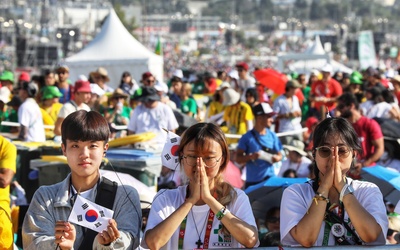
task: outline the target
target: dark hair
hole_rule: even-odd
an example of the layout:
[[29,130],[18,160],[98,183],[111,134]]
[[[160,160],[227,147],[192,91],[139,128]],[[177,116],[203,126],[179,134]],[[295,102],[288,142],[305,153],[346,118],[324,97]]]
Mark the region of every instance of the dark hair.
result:
[[245,95],[247,96],[249,94],[254,97],[255,101],[258,101],[259,97],[258,99],[258,94],[256,88],[255,88],[251,87],[253,88],[248,88],[246,91]]
[[62,123],[61,130],[62,142],[65,146],[67,140],[78,141],[104,141],[104,144],[108,142],[110,132],[108,123],[106,119],[99,113],[94,111],[79,110],[68,115]]
[[276,211],[280,212],[280,207],[274,206],[269,209],[268,210],[266,213],[265,220],[265,222],[267,222],[269,218],[273,217],[276,212]]
[[[293,179],[294,178],[297,178],[297,174],[296,170],[292,169],[288,169],[283,173],[282,177],[292,178],[290,177],[289,177],[292,172],[294,175]],[[296,152],[298,154],[295,150],[294,152]]]
[[352,105],[353,104],[358,111],[359,107],[359,103],[355,95],[351,93],[347,92],[338,97],[338,102],[339,102],[343,104],[347,107]]
[[280,232],[268,232],[260,239],[260,243],[259,247],[264,247],[277,246],[281,246],[280,237]]
[[[345,144],[353,150],[359,152],[357,153],[362,153],[362,149],[356,132],[353,127],[347,119],[340,117],[335,117],[331,118],[327,118],[320,122],[316,127],[313,134],[313,155],[315,159],[315,152],[315,148],[325,144],[325,142],[329,140],[333,135],[338,134]],[[318,179],[319,170],[315,165],[314,170],[315,178]],[[314,165],[316,161],[314,159]],[[318,183],[318,181],[315,182]]]
[[126,71],[124,71],[121,76],[120,85],[121,87],[124,82],[123,78],[127,76],[131,76],[130,72]]

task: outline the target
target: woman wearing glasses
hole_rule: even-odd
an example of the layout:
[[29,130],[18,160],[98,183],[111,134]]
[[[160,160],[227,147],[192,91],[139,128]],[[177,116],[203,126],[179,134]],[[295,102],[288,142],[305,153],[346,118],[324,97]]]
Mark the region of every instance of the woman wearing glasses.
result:
[[314,134],[313,143],[314,171],[316,178],[306,183],[291,185],[284,191],[281,204],[281,240],[283,245],[301,245],[305,247],[317,246],[350,245],[384,245],[388,224],[385,207],[382,195],[378,187],[372,183],[354,180],[345,176],[354,163],[354,159],[361,150],[358,137],[351,124],[343,118],[327,118],[317,125]]
[[211,123],[197,123],[185,131],[182,137],[178,151],[182,171],[188,179],[188,184],[171,190],[160,190],[153,202],[149,216],[142,246],[152,249],[189,249],[226,248],[230,249],[244,247],[250,248],[258,246],[258,237],[256,224],[248,198],[242,190],[234,188],[229,184],[223,181],[222,174],[229,162],[229,150],[223,133],[218,126]]

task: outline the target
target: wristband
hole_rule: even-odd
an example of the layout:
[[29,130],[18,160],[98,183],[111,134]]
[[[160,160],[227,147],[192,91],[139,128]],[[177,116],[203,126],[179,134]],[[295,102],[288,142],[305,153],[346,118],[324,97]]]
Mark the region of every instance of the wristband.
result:
[[330,202],[329,198],[326,197],[321,194],[322,193],[316,192],[315,197],[314,195],[315,200],[319,200],[326,201],[328,203]]
[[223,209],[222,207],[221,210],[220,209],[216,215],[216,218],[219,220],[221,220],[226,214],[230,212],[224,205]]

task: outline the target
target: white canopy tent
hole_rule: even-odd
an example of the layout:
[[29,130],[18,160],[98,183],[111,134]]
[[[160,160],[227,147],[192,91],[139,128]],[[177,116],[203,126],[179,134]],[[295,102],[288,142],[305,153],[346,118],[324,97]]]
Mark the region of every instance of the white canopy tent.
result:
[[149,50],[132,36],[126,29],[112,8],[108,17],[104,23],[100,32],[89,44],[76,54],[65,59],[65,63],[70,69],[70,78],[74,83],[80,75],[88,76],[90,72],[94,71],[99,67],[104,67],[108,72],[110,80],[108,85],[114,88],[118,87],[122,73],[128,70],[132,75],[133,79],[139,81],[143,72],[150,71],[158,80],[163,80],[163,58]]
[[296,72],[308,74],[314,69],[318,70],[328,63],[332,65],[333,71],[332,73],[339,71],[348,73],[352,73],[353,71],[352,69],[330,58],[330,57],[325,51],[321,43],[319,36],[317,36],[314,42],[308,47],[304,53],[282,55],[278,57],[278,69],[281,71],[285,71],[284,65],[286,61],[295,61],[286,66],[291,70]]

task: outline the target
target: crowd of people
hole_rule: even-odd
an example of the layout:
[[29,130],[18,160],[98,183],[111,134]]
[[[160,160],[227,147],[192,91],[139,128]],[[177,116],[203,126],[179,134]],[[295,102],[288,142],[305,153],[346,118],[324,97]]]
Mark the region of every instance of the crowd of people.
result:
[[[392,211],[389,215],[381,193],[375,184],[360,181],[362,168],[376,165],[380,165],[400,171],[400,162],[396,153],[400,145],[384,138],[386,125],[400,123],[400,74],[385,79],[383,72],[371,67],[351,74],[333,72],[330,63],[312,71],[310,75],[291,73],[285,83],[284,93],[275,93],[257,80],[246,62],[237,62],[231,71],[207,72],[191,80],[180,69],[176,69],[168,80],[156,79],[151,72],[143,72],[141,79],[135,82],[128,70],[121,75],[121,81],[113,89],[106,68],[101,67],[74,82],[70,81],[68,65],[60,65],[53,71],[47,70],[40,76],[31,76],[24,72],[17,79],[12,71],[4,71],[0,76],[0,96],[1,120],[19,123],[17,127],[1,126],[1,132],[14,139],[30,142],[59,141],[72,173],[62,182],[48,187],[40,187],[31,202],[23,224],[24,249],[54,248],[67,249],[92,246],[96,249],[133,249],[137,248],[164,249],[253,247],[274,245],[313,246],[365,244],[380,245],[395,241],[398,230],[393,224],[400,216]],[[182,137],[178,150],[181,179],[167,190],[163,189],[156,195],[147,218],[146,228],[141,228],[142,214],[136,190],[125,187],[116,189],[110,206],[115,216],[109,222],[107,229],[99,233],[90,233],[83,227],[67,221],[77,193],[93,202],[102,202],[104,179],[98,171],[101,160],[108,148],[108,141],[133,134],[153,132],[157,135],[149,141],[128,145],[138,149],[159,151],[163,148],[167,139],[167,131],[179,133]],[[271,208],[262,220],[255,219],[244,189],[274,177],[309,177],[309,183],[291,185],[283,194],[282,202],[285,206]],[[235,187],[223,180],[223,173],[230,162],[241,170],[244,186]],[[16,171],[14,165],[5,166],[4,160],[0,167],[0,176],[4,182],[4,197]],[[195,120],[196,124],[187,127],[177,122],[177,112]],[[9,214],[10,200],[1,206]]]

